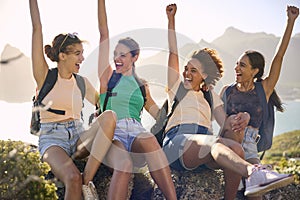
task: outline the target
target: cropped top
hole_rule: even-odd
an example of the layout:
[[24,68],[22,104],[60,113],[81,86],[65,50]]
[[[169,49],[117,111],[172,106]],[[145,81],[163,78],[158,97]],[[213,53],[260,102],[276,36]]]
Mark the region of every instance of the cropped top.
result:
[[[202,91],[189,90],[182,100],[180,101],[178,105],[175,109],[173,114],[170,118],[167,124],[166,132],[171,128],[177,125],[182,124],[195,124],[200,125],[206,127],[212,132],[211,114],[212,116],[210,105],[204,97],[204,95]],[[168,97],[169,105],[171,106],[176,92],[179,86],[180,82],[179,80],[174,86],[168,93]],[[211,90],[213,101],[213,109],[219,106],[223,105],[223,102],[219,96],[219,95],[214,92],[214,90]],[[169,111],[171,108],[169,106]]]
[[226,110],[227,115],[237,114],[239,112],[248,112],[250,115],[250,120],[248,124],[254,128],[259,128],[262,122],[263,116],[263,109],[258,95],[255,89],[246,92],[242,92],[237,89],[237,87],[233,87],[233,88],[229,94],[227,95]]
[[[82,99],[81,92],[77,84],[74,75],[69,79],[64,79],[60,77],[58,72],[58,77],[56,82],[54,86],[50,92],[46,95],[42,102],[45,106],[46,105],[51,102],[51,109],[64,110],[66,115],[61,115],[46,111],[41,110],[40,115],[40,119],[41,123],[56,122],[63,121],[69,119],[80,119],[81,115],[82,107]],[[85,98],[94,105],[95,105],[96,98],[95,97],[97,93],[96,91],[89,81],[85,78],[84,78],[86,90]]]

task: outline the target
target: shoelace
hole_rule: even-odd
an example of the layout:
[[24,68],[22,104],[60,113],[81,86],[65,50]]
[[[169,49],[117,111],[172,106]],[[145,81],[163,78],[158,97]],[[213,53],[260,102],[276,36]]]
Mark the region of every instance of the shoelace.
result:
[[252,172],[261,170],[265,169],[266,170],[272,170],[273,169],[272,165],[268,164],[254,164],[254,169],[253,167]]

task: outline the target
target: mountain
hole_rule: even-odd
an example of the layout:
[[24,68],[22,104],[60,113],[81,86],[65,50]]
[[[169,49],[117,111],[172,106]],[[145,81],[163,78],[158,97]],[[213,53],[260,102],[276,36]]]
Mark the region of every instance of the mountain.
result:
[[20,50],[15,47],[10,46],[12,45],[7,44],[4,49],[1,55],[0,74],[0,100],[15,103],[29,102],[34,94],[35,90],[35,83],[33,78],[30,58],[26,57]]
[[[280,38],[272,34],[268,34],[263,32],[255,33],[250,33],[244,32],[233,27],[228,27],[222,35],[214,40],[210,43],[202,39],[199,43],[187,43],[180,47],[179,46],[180,65],[184,66],[193,51],[205,47],[216,49],[224,64],[225,74],[216,87],[217,91],[224,85],[232,83],[235,81],[235,74],[234,70],[235,64],[240,55],[247,50],[256,50],[260,52],[264,55],[266,63],[265,68],[265,75],[269,73],[269,68]],[[283,99],[300,99],[300,82],[298,77],[300,44],[300,33],[293,35],[292,37],[286,53],[284,57],[280,78],[276,86],[277,91]],[[142,61],[148,65],[152,63],[159,63],[165,66],[167,65],[167,60],[168,52],[159,52],[159,53]],[[143,71],[140,75],[151,79],[155,77],[159,80],[165,80],[166,78],[165,69],[162,74],[157,68],[153,68],[153,70],[149,70]],[[183,71],[183,66],[179,69]],[[153,73],[154,71],[158,73]]]
[[[263,32],[255,33],[244,32],[233,27],[228,27],[222,35],[211,42],[208,42],[202,39],[197,43],[193,42],[182,35],[178,34],[177,38],[178,42],[181,71],[187,62],[193,51],[201,48],[208,47],[216,49],[224,64],[225,70],[224,76],[219,82],[216,87],[217,93],[225,84],[229,84],[235,81],[235,75],[234,68],[237,60],[243,52],[250,49],[259,51],[265,56],[266,66],[265,75],[268,73],[270,64],[280,38],[274,35]],[[15,102],[18,101],[29,101],[34,93],[35,86],[31,71],[30,60],[26,57],[16,48],[7,45],[1,56],[2,61],[20,55],[22,56],[5,64],[1,63],[0,74],[0,100]],[[136,64],[136,70],[138,75],[148,81],[154,98],[164,98],[165,95],[168,52],[167,45],[167,34],[161,30],[156,33],[151,33],[154,39],[159,37],[161,44],[152,43],[155,40],[146,39],[147,44],[142,43],[140,44],[142,52],[144,52],[151,48],[151,44],[153,44],[153,48],[155,52],[148,56],[140,58]],[[298,77],[300,44],[300,32],[292,36],[288,49],[284,57],[280,78],[276,86],[277,91],[283,99],[300,99],[300,82]],[[98,48],[87,57],[79,73],[88,77],[93,85],[98,89],[99,83],[97,76],[97,64]],[[142,41],[143,34],[138,34],[137,41]]]
[[[225,30],[223,35],[215,39],[212,44],[225,51],[236,59],[244,52],[249,49],[256,50],[260,52],[265,56],[266,66],[265,74],[267,74],[273,57],[276,49],[279,42],[280,38],[272,34],[268,34],[263,32],[257,33],[246,33],[232,27]],[[290,84],[299,84],[299,79],[296,72],[297,67],[297,63],[299,63],[300,39],[300,33],[299,33],[292,37],[286,53],[284,57],[283,66],[279,83],[283,85]],[[232,64],[231,68],[235,67]]]

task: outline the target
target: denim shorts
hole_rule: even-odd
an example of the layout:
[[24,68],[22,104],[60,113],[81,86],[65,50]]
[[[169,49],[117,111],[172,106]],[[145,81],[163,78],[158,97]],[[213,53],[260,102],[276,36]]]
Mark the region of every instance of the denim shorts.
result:
[[166,135],[163,142],[163,149],[165,153],[171,168],[180,171],[184,171],[188,170],[193,171],[198,171],[206,167],[205,165],[201,165],[195,168],[189,168],[184,165],[183,158],[182,158],[184,146],[188,138],[192,136],[194,134],[198,134],[211,135],[211,134],[208,129],[208,128],[195,124],[182,124],[171,128],[166,134]]
[[85,131],[83,127],[82,122],[79,120],[73,120],[75,121],[71,121],[59,123],[41,123],[41,133],[39,137],[39,141],[38,145],[41,158],[43,158],[45,152],[49,147],[54,146],[58,146],[65,150],[66,153],[70,156],[75,153],[77,146],[77,142],[79,138],[81,133]]
[[114,137],[113,139],[121,142],[124,146],[126,150],[130,152],[131,150],[132,143],[133,143],[135,139],[139,134],[147,132],[140,122],[135,119],[131,118],[126,118],[117,121],[115,130]]
[[259,158],[257,147],[257,143],[260,137],[258,133],[259,131],[260,130],[249,127],[246,127],[244,133],[245,131],[245,135],[242,144],[243,150],[244,148],[245,156],[245,160],[251,159],[254,158],[260,159]]

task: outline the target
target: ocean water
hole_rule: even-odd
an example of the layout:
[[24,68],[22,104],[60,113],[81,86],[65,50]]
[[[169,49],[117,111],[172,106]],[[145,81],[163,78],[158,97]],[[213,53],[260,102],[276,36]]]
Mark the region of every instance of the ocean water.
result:
[[[38,144],[38,137],[30,134],[29,129],[30,122],[31,116],[32,102],[20,103],[8,103],[0,100],[0,140],[19,140],[33,144]],[[300,101],[290,101],[285,103],[285,107],[286,109],[284,113],[276,112],[275,124],[275,128],[274,135],[278,135],[286,132],[296,130],[300,130],[300,118],[298,117],[300,109]],[[148,131],[154,122],[154,121],[150,115],[145,111],[142,118],[142,122]],[[213,127],[216,134],[218,130],[218,126],[214,123]],[[83,112],[87,115],[92,112],[92,108],[88,108],[91,110]]]

